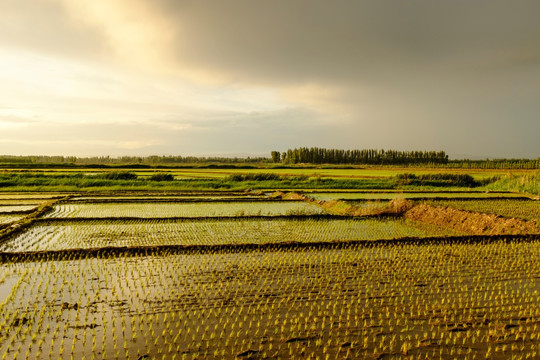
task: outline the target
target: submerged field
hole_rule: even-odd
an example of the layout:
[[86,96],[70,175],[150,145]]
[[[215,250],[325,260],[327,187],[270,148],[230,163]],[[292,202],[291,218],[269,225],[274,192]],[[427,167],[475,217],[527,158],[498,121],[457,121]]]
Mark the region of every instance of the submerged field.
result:
[[46,222],[37,224],[27,231],[0,245],[0,251],[10,252],[29,251],[39,251],[123,246],[200,245],[218,245],[259,244],[294,242],[304,243],[361,240],[393,239],[407,237],[421,237],[455,235],[459,232],[434,226],[425,225],[402,219],[306,219],[259,219],[240,218],[232,220],[197,220],[193,221],[157,220],[144,221],[132,220],[109,222],[105,221],[63,222]]
[[24,216],[19,215],[7,214],[2,214],[0,211],[0,225],[3,224],[7,224],[15,222],[21,219]]
[[187,203],[119,203],[85,204],[75,204],[71,203],[55,205],[54,210],[45,217],[50,218],[108,218],[127,217],[150,218],[185,217],[219,217],[297,215],[310,215],[327,213],[321,208],[304,202],[296,201],[264,202],[209,202]]
[[[295,202],[270,193],[112,193],[91,194],[3,194],[0,200],[0,355],[4,359],[280,359],[532,359],[540,357],[540,235],[471,236],[472,232],[407,219],[398,212],[381,212],[393,203],[379,193],[361,194],[358,205],[375,210],[373,217],[336,216],[323,200],[338,199],[349,192],[325,194],[316,201],[292,193]],[[486,199],[489,193],[445,193],[446,200],[422,200],[422,205],[447,206],[538,221],[539,201],[516,199]],[[503,193],[497,197],[514,197],[520,194]],[[405,203],[407,209],[421,201]]]
[[538,292],[540,285],[540,239],[524,243],[510,240],[472,244],[432,243],[404,245],[351,246],[346,248],[308,248],[296,250],[267,249],[263,251],[192,253],[152,250],[139,254],[102,254],[98,257],[70,254],[24,256],[1,264],[0,311],[2,322],[0,341],[3,354],[9,358],[61,359],[172,358],[228,359],[241,358],[335,358],[365,359],[400,358],[416,359],[535,358],[539,355],[540,299]]

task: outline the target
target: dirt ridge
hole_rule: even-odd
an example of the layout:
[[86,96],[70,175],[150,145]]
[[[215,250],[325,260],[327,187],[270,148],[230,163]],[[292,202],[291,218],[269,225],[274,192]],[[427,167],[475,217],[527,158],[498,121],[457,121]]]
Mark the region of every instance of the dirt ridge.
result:
[[53,210],[53,206],[60,201],[69,199],[70,196],[66,196],[68,197],[57,199],[53,199],[36,207],[36,209],[32,211],[26,216],[21,219],[14,222],[6,224],[0,228],[0,243],[4,242],[9,238],[19,233],[33,225],[37,221],[42,218],[42,216]]
[[463,244],[487,244],[499,242],[511,243],[516,242],[533,242],[540,241],[540,233],[534,234],[518,234],[450,236],[418,237],[406,237],[395,239],[363,240],[306,242],[289,241],[285,242],[255,244],[251,243],[239,244],[204,245],[169,245],[147,246],[117,246],[81,249],[82,248],[72,249],[14,252],[0,252],[0,263],[5,262],[32,261],[44,258],[63,260],[67,258],[102,257],[138,255],[145,255],[159,253],[164,255],[179,254],[192,254],[230,252],[236,253],[258,251],[292,251],[306,249],[345,249],[359,247],[397,246],[418,245]]
[[283,199],[293,199],[315,204],[325,209],[328,213],[341,216],[361,217],[366,216],[402,216],[408,219],[438,226],[449,228],[473,235],[533,234],[540,233],[540,224],[535,221],[512,218],[505,218],[498,215],[481,213],[423,204],[414,205],[412,201],[401,198],[391,200],[387,206],[382,208],[368,209],[356,206],[341,200],[315,200],[305,195],[294,192],[276,192],[271,196]]
[[387,206],[379,208],[371,208],[359,207],[342,200],[331,200],[327,201],[323,200],[316,200],[303,194],[292,192],[284,193],[279,191],[272,194],[270,198],[279,198],[283,200],[300,200],[319,206],[327,211],[329,214],[341,216],[357,217],[388,216],[399,216],[409,209],[413,206],[413,202],[405,199],[399,198],[389,201]]
[[425,204],[419,204],[404,212],[404,218],[449,228],[475,235],[486,235],[517,234],[524,233],[528,234],[539,233],[540,227],[535,221],[529,221],[513,218],[505,218],[498,215],[481,213],[462,210],[446,207],[433,206]]

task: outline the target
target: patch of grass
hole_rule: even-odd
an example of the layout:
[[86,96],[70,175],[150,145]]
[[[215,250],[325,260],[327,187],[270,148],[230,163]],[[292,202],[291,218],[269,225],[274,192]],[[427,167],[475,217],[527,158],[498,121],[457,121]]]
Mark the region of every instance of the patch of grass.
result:
[[285,178],[281,176],[276,174],[268,173],[256,173],[254,174],[234,174],[227,177],[226,180],[231,181],[237,182],[242,181],[261,181],[276,180],[280,180]]
[[174,181],[174,177],[172,174],[166,173],[158,173],[151,175],[149,178],[150,181]]
[[397,183],[401,185],[421,185],[446,187],[450,186],[471,187],[476,187],[481,185],[481,182],[475,180],[471,175],[465,174],[446,174],[442,173],[436,174],[427,174],[417,175],[409,173],[399,174],[396,177]]
[[124,171],[112,171],[110,172],[106,172],[97,176],[99,178],[101,178],[111,180],[134,180],[138,178],[138,177],[135,173]]
[[17,171],[0,172],[0,191],[79,191],[150,190],[172,191],[177,190],[234,190],[257,189],[339,189],[364,190],[368,189],[377,190],[439,190],[442,186],[446,190],[465,190],[472,186],[479,186],[491,182],[491,178],[486,180],[476,179],[469,175],[463,174],[426,174],[422,175],[404,174],[398,176],[380,177],[339,177],[309,176],[298,172],[294,175],[285,175],[272,172],[257,171],[250,173],[234,173],[219,177],[209,178],[202,172],[198,178],[192,177],[184,178],[175,173],[150,173],[146,175],[142,175],[131,172],[69,173],[48,173]]
[[490,190],[501,191],[509,191],[533,194],[540,195],[540,172],[533,173],[516,175],[514,174],[509,174],[497,181],[486,186],[486,189]]

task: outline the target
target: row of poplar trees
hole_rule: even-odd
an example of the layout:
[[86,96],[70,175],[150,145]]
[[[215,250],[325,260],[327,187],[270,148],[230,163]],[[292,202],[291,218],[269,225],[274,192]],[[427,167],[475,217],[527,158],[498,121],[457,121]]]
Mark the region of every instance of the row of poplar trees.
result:
[[299,163],[318,164],[413,164],[418,163],[425,164],[429,163],[436,164],[446,164],[448,161],[448,155],[443,151],[407,151],[385,150],[370,149],[360,150],[351,150],[329,149],[313,147],[311,148],[302,147],[300,148],[290,149],[285,152],[272,151],[271,155],[273,163],[295,164]]

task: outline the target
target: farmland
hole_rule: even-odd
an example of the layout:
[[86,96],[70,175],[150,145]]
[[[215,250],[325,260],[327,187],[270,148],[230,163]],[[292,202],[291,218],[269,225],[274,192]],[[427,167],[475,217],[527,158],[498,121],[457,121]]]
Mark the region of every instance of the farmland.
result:
[[370,219],[359,220],[341,219],[303,219],[299,220],[289,219],[244,219],[240,219],[194,221],[154,220],[142,221],[130,220],[110,222],[89,220],[82,222],[48,222],[36,224],[28,231],[0,246],[0,251],[38,251],[121,246],[200,245],[245,245],[287,242],[292,241],[310,243],[340,241],[390,239],[409,237],[420,237],[454,235],[458,233],[444,228],[421,226],[405,220],[388,219],[384,220]]
[[140,217],[144,218],[167,217],[218,217],[227,216],[284,215],[291,214],[310,215],[324,213],[323,209],[303,202],[293,201],[285,202],[228,202],[188,203],[166,203],[154,204],[150,203],[128,204],[116,204],[112,203],[102,204],[68,204],[56,205],[53,211],[46,217],[55,218],[122,217]]
[[[237,184],[245,189],[195,190],[170,188],[148,191],[128,181],[118,190],[103,187],[98,191],[59,191],[55,184],[46,192],[5,191],[0,196],[0,353],[3,359],[269,359],[292,358],[321,359],[534,359],[540,355],[540,262],[540,206],[531,194],[445,187],[374,190],[303,188],[302,193],[247,189],[253,178],[248,176]],[[455,228],[448,223],[432,224],[405,216],[419,206],[441,209],[449,207],[473,214],[495,214],[524,224],[522,234],[501,226],[501,232],[486,236],[465,227]],[[290,184],[284,177],[275,183]]]
[[191,191],[243,191],[247,189],[270,190],[294,189],[301,191],[313,189],[342,190],[387,190],[410,191],[423,190],[440,191],[442,186],[445,191],[454,191],[469,192],[473,186],[475,192],[488,190],[494,192],[501,190],[508,192],[514,191],[540,195],[540,176],[537,170],[516,169],[509,173],[505,170],[483,169],[460,169],[405,167],[369,167],[333,168],[300,167],[284,168],[197,168],[177,169],[161,168],[115,170],[86,168],[82,169],[43,169],[35,168],[24,171],[13,169],[0,170],[0,196],[3,191],[20,192],[31,192],[35,191],[65,193],[113,191],[157,191],[168,192]]
[[0,213],[0,225],[3,224],[9,224],[21,219],[23,217],[19,215],[4,214]]
[[[288,168],[234,168],[223,169],[207,168],[167,169],[167,171],[179,179],[224,178],[234,174],[256,174],[267,173],[286,176],[301,176],[331,178],[382,178],[394,176],[399,173],[410,172],[417,174],[423,174],[433,172],[433,170],[421,168],[395,167],[361,166],[363,167],[335,168],[322,168],[308,167],[296,168],[292,167]],[[506,170],[464,169],[437,169],[437,172],[454,173],[466,173],[478,178],[483,178],[506,174]],[[82,171],[79,169],[61,169],[35,168],[32,170],[44,175],[49,175],[74,174]],[[149,177],[156,172],[152,169],[137,169],[133,172],[142,177]],[[88,174],[100,174],[110,170],[99,168],[88,168],[83,171]],[[516,173],[526,173],[531,171],[523,170],[517,170]],[[6,169],[14,171],[17,169]]]
[[143,356],[160,359],[177,358],[352,358],[488,358],[492,359],[535,358],[540,350],[538,337],[540,298],[538,294],[539,272],[540,241],[521,243],[509,240],[476,244],[424,243],[396,246],[352,246],[344,248],[305,248],[297,250],[268,249],[248,252],[193,252],[148,250],[138,254],[102,254],[97,257],[67,254],[25,255],[2,264],[1,310],[2,318],[2,351],[11,358],[139,358]]

